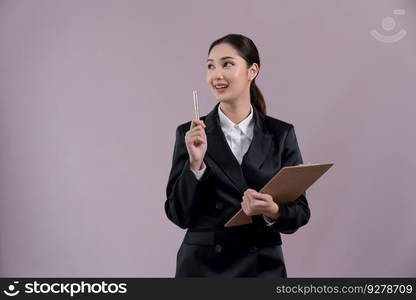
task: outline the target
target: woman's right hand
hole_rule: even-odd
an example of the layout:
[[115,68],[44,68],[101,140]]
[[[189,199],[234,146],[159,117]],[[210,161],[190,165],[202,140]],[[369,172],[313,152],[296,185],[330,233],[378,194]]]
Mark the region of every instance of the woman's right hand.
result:
[[186,146],[189,156],[190,162],[190,166],[192,170],[197,170],[201,169],[203,162],[204,157],[207,149],[207,139],[204,128],[207,127],[202,120],[192,119],[190,129],[186,132],[185,137],[185,142]]

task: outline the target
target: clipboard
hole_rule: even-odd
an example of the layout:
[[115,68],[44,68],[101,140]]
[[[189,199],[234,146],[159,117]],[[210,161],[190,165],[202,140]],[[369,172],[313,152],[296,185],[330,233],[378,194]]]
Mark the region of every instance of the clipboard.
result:
[[[333,163],[324,163],[320,164],[302,164],[294,166],[287,166],[280,169],[259,192],[262,193],[266,193],[272,196],[274,201],[279,204],[289,204],[293,202],[311,186],[315,182],[330,168],[335,164]],[[226,227],[248,224],[253,222],[251,216],[247,216],[242,208],[223,226]]]

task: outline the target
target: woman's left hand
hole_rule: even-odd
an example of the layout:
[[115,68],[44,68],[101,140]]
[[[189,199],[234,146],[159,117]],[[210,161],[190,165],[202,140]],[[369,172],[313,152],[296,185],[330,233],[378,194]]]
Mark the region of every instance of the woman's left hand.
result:
[[277,203],[273,201],[272,195],[267,194],[258,192],[253,189],[247,189],[244,193],[242,200],[243,200],[241,204],[244,212],[247,216],[250,216],[262,214],[270,218],[276,220],[279,216],[279,207]]

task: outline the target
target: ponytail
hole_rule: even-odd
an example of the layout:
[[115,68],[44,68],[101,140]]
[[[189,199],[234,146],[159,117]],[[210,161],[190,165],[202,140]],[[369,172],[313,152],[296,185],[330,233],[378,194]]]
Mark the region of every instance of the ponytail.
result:
[[266,107],[264,98],[260,90],[256,84],[254,79],[251,84],[250,89],[250,101],[252,105],[253,105],[265,115],[266,115]]

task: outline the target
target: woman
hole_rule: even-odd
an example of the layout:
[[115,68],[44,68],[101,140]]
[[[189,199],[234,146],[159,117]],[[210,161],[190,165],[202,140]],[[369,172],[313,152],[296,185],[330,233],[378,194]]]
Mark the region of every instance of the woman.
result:
[[[260,66],[259,54],[255,45],[249,38],[238,34],[229,34],[213,42],[208,51],[207,68],[207,82],[210,89],[219,102],[209,114],[178,126],[172,164],[166,191],[165,211],[168,218],[179,227],[188,229],[177,255],[176,277],[287,277],[286,269],[282,251],[280,233],[294,233],[300,227],[307,223],[310,217],[310,212],[305,194],[301,195],[293,204],[288,205],[276,204],[270,195],[257,192],[283,167],[300,164],[302,160],[293,125],[266,115],[266,109],[263,97],[255,82]],[[223,226],[241,207],[247,215],[252,217],[253,223],[231,227]]]

